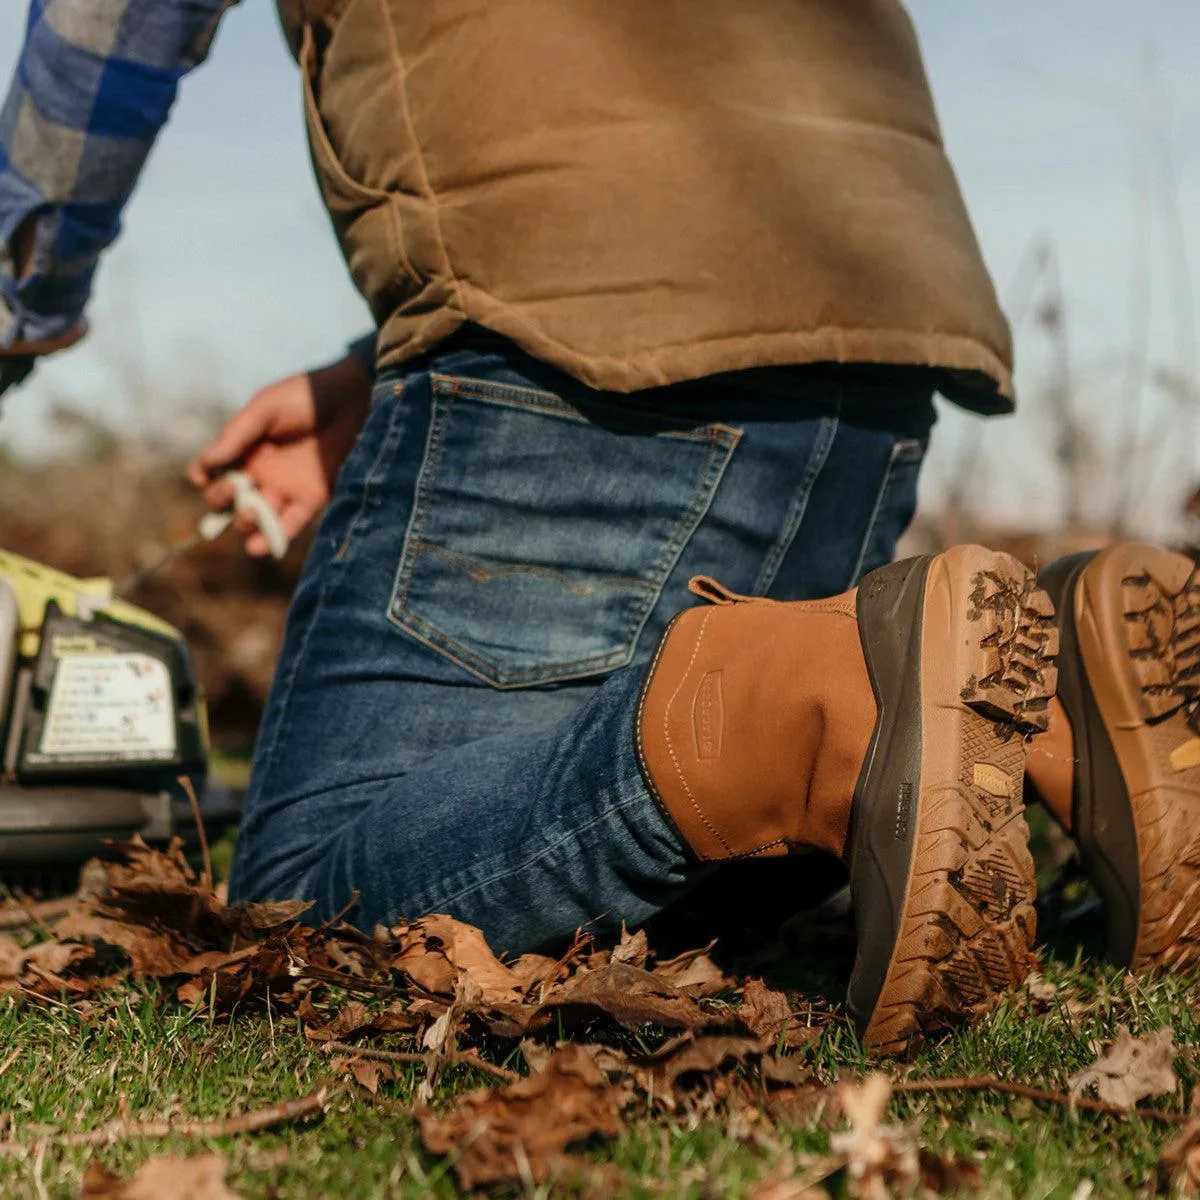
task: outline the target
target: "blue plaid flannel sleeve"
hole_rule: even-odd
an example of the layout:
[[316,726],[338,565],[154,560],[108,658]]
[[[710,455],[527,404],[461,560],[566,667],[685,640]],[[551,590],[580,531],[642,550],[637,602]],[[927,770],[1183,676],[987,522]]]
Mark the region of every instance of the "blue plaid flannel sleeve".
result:
[[[182,77],[205,58],[219,19],[235,0],[30,0],[26,36],[12,86],[0,115],[0,346],[56,337],[77,325],[88,300],[99,255],[119,233],[121,214],[158,133],[166,121]],[[35,221],[31,272],[17,282],[10,249],[14,235],[27,219]]]

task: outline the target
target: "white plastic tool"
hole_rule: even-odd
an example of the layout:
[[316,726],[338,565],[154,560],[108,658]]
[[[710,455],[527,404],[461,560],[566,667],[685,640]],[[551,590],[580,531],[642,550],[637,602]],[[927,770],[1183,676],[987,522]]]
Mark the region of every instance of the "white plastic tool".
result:
[[290,545],[277,513],[257,489],[250,477],[243,472],[234,470],[226,473],[222,478],[231,484],[234,490],[233,508],[225,512],[205,514],[200,520],[195,534],[167,550],[162,556],[137,572],[114,589],[114,595],[118,597],[127,595],[169,561],[189,551],[201,543],[214,541],[226,531],[240,511],[249,510],[255,514],[258,530],[266,539],[271,556],[277,560],[284,558]]

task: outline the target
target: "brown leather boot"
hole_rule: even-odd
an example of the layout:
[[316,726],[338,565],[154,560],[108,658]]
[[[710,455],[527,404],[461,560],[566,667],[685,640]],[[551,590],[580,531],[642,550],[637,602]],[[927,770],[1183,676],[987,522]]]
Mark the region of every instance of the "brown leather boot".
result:
[[693,590],[716,603],[680,613],[664,636],[648,674],[637,723],[639,753],[649,786],[697,857],[706,861],[786,853],[796,847],[819,847],[848,860],[859,937],[847,1006],[866,1044],[891,1052],[958,1015],[980,1011],[1028,974],[1035,930],[1034,879],[1022,798],[1025,733],[1046,728],[1057,637],[1048,600],[1016,559],[975,546],[960,546],[935,557],[914,558],[870,573],[858,589],[826,601],[784,603],[734,596],[708,580],[693,581]]
[[1107,955],[1117,964],[1138,969],[1160,966],[1193,969],[1200,964],[1200,744],[1197,697],[1200,692],[1200,581],[1191,558],[1154,546],[1128,542],[1059,560],[1044,569],[1038,579],[1056,601],[1061,634],[1060,681],[1048,738],[1035,738],[1028,765],[1030,785],[1077,842],[1084,865],[1104,903],[1108,932]]

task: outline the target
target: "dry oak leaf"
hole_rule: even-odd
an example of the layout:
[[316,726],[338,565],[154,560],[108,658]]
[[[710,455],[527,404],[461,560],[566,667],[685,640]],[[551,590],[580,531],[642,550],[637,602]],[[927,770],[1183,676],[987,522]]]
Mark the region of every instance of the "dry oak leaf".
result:
[[264,937],[292,923],[313,904],[299,900],[229,905],[215,892],[197,879],[183,853],[181,839],[175,838],[165,852],[149,847],[138,837],[115,846],[125,861],[103,863],[106,881],[89,904],[96,913],[130,923],[151,926],[160,930],[173,930],[202,947],[228,949],[231,935],[246,941]]
[[[433,914],[396,929],[401,951],[393,959],[393,966],[407,974],[426,990],[443,994],[454,991],[454,977],[461,972],[468,973],[487,1003],[517,1000],[523,994],[524,982],[512,969],[500,962],[488,946],[481,930],[443,914]],[[439,969],[436,962],[442,958],[453,970]]]
[[904,1127],[882,1124],[892,1091],[891,1081],[885,1076],[874,1072],[860,1084],[842,1083],[837,1090],[839,1103],[850,1124],[850,1130],[831,1134],[830,1145],[833,1153],[842,1157],[845,1164],[850,1195],[861,1200],[884,1200],[914,1191],[921,1178],[918,1152]]
[[364,1060],[360,1058],[336,1057],[331,1060],[330,1069],[335,1073],[341,1075],[348,1074],[373,1097],[377,1095],[381,1079],[393,1080],[397,1076],[391,1064]]
[[585,1024],[602,1015],[626,1029],[636,1029],[646,1025],[657,1025],[665,1028],[690,1030],[730,1024],[729,1020],[716,1018],[704,1012],[695,1001],[658,975],[623,963],[614,963],[581,975],[560,989],[555,989],[552,998],[534,1013],[529,1023],[530,1030],[540,1030],[552,1026],[560,1016],[569,1024]]
[[753,978],[746,981],[743,990],[743,1002],[738,1011],[739,1018],[769,1046],[776,1046],[781,1040],[787,1050],[798,1050],[813,1045],[820,1037],[820,1028],[797,1021],[785,994],[768,988],[761,979]]
[[88,1164],[77,1200],[239,1200],[238,1195],[224,1184],[228,1162],[220,1154],[204,1154],[190,1157],[166,1155],[149,1159],[131,1176],[122,1180],[96,1163]]
[[527,992],[539,987],[554,983],[565,970],[561,961],[548,956],[532,953],[522,955],[511,963],[511,969]]
[[648,939],[644,930],[639,929],[632,934],[622,925],[621,939],[618,945],[611,951],[610,963],[625,963],[638,968],[644,967],[649,953]]
[[668,1043],[645,1060],[656,1068],[655,1073],[660,1085],[670,1091],[685,1077],[712,1074],[728,1066],[740,1065],[760,1058],[764,1052],[763,1044],[755,1037],[713,1035],[696,1037],[690,1034],[684,1034]]
[[251,996],[280,995],[291,991],[295,983],[292,973],[295,957],[288,941],[289,933],[244,947],[228,955],[222,955],[215,951],[202,952],[186,963],[180,973],[193,975],[176,989],[176,996],[182,1003],[208,1006],[210,999],[215,1011],[230,1011],[233,1006]]
[[1176,1055],[1172,1028],[1168,1026],[1140,1037],[1133,1037],[1125,1027],[1120,1028],[1116,1040],[1105,1049],[1089,1067],[1070,1076],[1068,1084],[1071,1095],[1077,1097],[1094,1087],[1101,1102],[1132,1108],[1142,1099],[1176,1093],[1179,1085],[1173,1066]]
[[143,925],[130,923],[93,912],[84,907],[68,915],[55,930],[59,939],[72,939],[82,942],[99,942],[122,949],[129,958],[135,975],[139,977],[160,977],[187,973],[187,965],[196,957],[197,949],[173,932],[152,930]]
[[88,948],[78,944],[51,942],[44,942],[24,949],[15,938],[0,934],[0,980],[21,978],[31,969],[40,975],[58,976],[70,968],[83,961],[90,961],[94,956]]
[[722,971],[708,954],[716,942],[711,942],[706,946],[682,953],[674,958],[657,964],[653,972],[656,978],[669,983],[681,992],[696,998],[703,998],[732,987],[733,981]]
[[405,1010],[401,1002],[394,1002],[381,1011],[372,1011],[362,1002],[350,1001],[331,1019],[324,1023],[309,1024],[307,1018],[309,1013],[315,1012],[310,1003],[302,1014],[305,1018],[304,1032],[307,1039],[318,1042],[345,1041],[359,1034],[368,1033],[411,1032],[419,1028],[423,1023],[421,1019]]
[[558,1047],[543,1070],[502,1089],[477,1090],[463,1097],[442,1117],[423,1109],[417,1113],[424,1145],[433,1153],[455,1156],[454,1169],[462,1189],[531,1177],[535,1182],[571,1169],[573,1161],[567,1149],[596,1135],[615,1137],[620,1133],[619,1096],[587,1053],[575,1044]]
[[739,1018],[768,1045],[774,1045],[791,1018],[790,1006],[784,993],[769,989],[761,978],[749,978],[743,986],[743,1001],[738,1011]]

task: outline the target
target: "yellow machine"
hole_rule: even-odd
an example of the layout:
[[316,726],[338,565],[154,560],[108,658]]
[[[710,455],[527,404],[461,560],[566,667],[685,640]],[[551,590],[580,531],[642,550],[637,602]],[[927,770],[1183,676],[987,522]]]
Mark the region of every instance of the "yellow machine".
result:
[[181,776],[190,780],[211,820],[218,824],[234,815],[227,795],[206,791],[209,744],[205,704],[181,633],[154,615],[114,597],[110,579],[78,579],[0,549],[0,747],[4,752],[0,780],[0,877],[13,886],[54,889],[83,860],[102,851],[105,839],[139,835],[152,842],[191,832],[194,824]]

